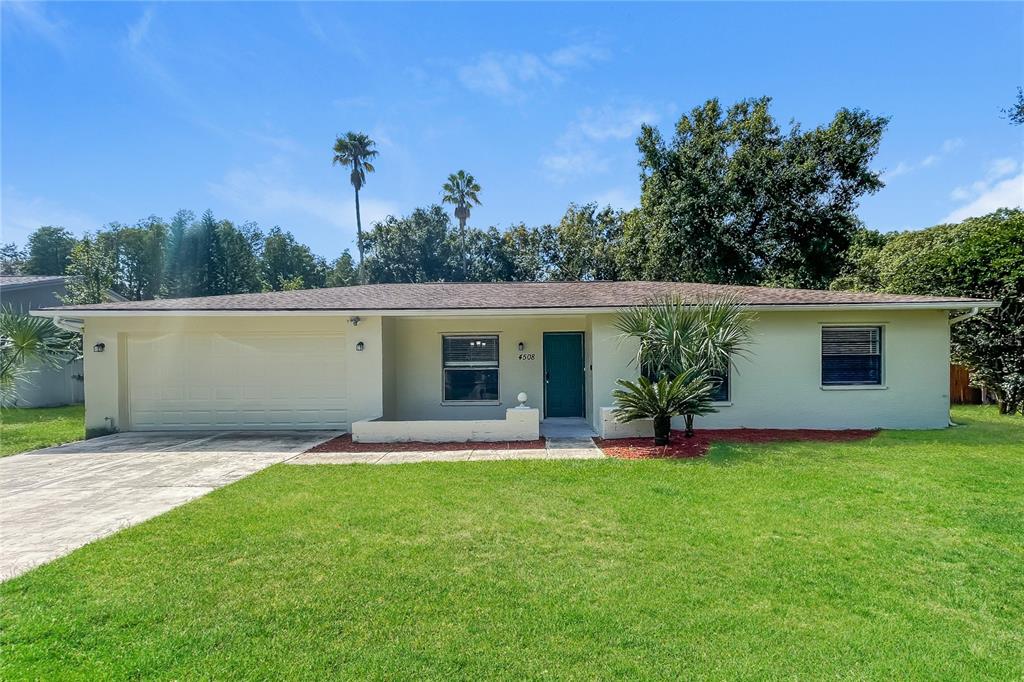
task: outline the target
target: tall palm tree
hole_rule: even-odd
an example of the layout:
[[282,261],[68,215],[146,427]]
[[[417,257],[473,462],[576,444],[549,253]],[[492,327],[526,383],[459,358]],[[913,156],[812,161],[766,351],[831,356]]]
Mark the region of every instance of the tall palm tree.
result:
[[343,136],[337,136],[333,149],[333,164],[351,168],[350,181],[355,191],[355,206],[357,222],[357,245],[359,256],[359,263],[358,267],[361,281],[363,278],[363,253],[364,249],[359,200],[359,192],[366,182],[366,172],[374,172],[376,167],[369,161],[378,155],[374,141],[365,134],[349,131]]
[[477,194],[482,190],[480,186],[472,175],[460,169],[458,172],[450,175],[442,187],[443,194],[442,202],[455,206],[454,215],[459,220],[462,246],[462,276],[465,281],[467,273],[465,227],[470,214],[471,206],[481,204]]

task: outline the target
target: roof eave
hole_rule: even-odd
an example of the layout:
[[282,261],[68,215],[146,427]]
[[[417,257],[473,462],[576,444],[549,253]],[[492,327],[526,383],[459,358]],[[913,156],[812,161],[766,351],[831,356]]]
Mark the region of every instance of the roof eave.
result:
[[[562,315],[577,315],[611,313],[635,306],[617,306],[522,308],[454,308],[432,309],[354,309],[350,308],[328,309],[97,309],[44,308],[31,311],[33,315],[55,318],[116,317],[166,317],[241,316],[246,317],[269,316],[336,316],[353,315],[403,317],[412,316],[417,317]],[[999,307],[999,302],[985,301],[930,302],[801,304],[742,304],[748,309],[781,312],[844,310],[956,310]]]

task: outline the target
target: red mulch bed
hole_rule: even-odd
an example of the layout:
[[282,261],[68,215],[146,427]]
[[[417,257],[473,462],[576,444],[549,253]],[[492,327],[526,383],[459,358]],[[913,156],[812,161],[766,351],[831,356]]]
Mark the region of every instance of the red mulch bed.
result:
[[393,452],[428,451],[460,451],[476,449],[545,449],[545,438],[529,441],[479,442],[445,442],[441,443],[413,441],[396,443],[361,443],[353,442],[350,433],[319,444],[306,451],[312,453],[349,453],[389,451]]
[[714,442],[742,444],[799,441],[843,442],[867,439],[877,434],[876,430],[826,430],[804,429],[708,429],[695,431],[694,437],[686,438],[682,431],[672,430],[669,446],[655,446],[652,438],[594,439],[606,455],[623,459],[656,459],[661,458],[676,459],[700,457],[707,453]]

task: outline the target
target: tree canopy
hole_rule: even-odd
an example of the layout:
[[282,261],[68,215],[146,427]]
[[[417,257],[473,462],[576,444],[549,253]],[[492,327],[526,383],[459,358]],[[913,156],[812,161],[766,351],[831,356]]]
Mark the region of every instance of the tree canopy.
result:
[[861,251],[850,263],[851,271],[834,284],[896,293],[974,297],[1001,301],[1000,308],[982,311],[978,316],[956,324],[951,328],[951,349],[954,360],[970,369],[973,381],[991,391],[998,399],[1004,411],[1020,410],[1024,404],[1024,210],[1003,209],[985,216],[922,230],[899,233],[887,237],[866,235],[861,242]]
[[680,118],[669,142],[654,126],[644,125],[638,138],[642,186],[639,219],[628,221],[623,240],[625,273],[630,278],[745,284],[767,284],[816,288],[826,287],[835,274],[858,224],[854,212],[859,198],[883,187],[879,174],[869,168],[889,119],[854,109],[840,109],[828,125],[805,130],[795,122],[784,132],[769,113],[769,97],[741,101],[726,109],[714,98]]

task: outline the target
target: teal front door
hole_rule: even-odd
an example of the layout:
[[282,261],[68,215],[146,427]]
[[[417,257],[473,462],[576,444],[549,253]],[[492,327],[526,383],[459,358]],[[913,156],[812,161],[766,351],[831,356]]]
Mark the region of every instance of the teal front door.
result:
[[545,417],[585,417],[583,333],[579,332],[545,333],[543,339],[543,355],[545,386]]

